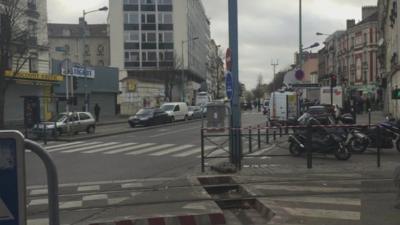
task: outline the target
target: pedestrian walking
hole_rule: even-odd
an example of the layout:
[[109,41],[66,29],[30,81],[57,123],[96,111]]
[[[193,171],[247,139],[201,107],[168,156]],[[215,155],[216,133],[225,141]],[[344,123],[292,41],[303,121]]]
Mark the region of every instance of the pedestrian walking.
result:
[[99,122],[99,118],[101,109],[99,105],[96,103],[94,109],[96,122]]

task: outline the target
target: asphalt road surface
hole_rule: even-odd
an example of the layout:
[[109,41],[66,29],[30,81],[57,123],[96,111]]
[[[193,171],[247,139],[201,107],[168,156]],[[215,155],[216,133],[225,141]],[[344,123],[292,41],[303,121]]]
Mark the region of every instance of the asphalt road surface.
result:
[[[47,145],[46,149],[54,160],[58,169],[59,179],[59,183],[73,183],[103,181],[133,179],[143,178],[174,177],[183,176],[199,172],[201,141],[200,135],[201,121],[185,124],[177,123],[175,126],[163,127],[132,133],[122,135],[112,136],[68,143],[64,142],[52,142]],[[39,159],[31,153],[27,153],[26,157],[27,163],[27,181],[28,185],[38,185],[46,183],[46,177],[44,168]],[[242,114],[242,122],[243,126],[253,126],[265,124],[266,118],[260,113],[253,112]],[[206,149],[213,148],[212,144],[207,144]],[[128,124],[120,124],[121,127],[126,127]]]

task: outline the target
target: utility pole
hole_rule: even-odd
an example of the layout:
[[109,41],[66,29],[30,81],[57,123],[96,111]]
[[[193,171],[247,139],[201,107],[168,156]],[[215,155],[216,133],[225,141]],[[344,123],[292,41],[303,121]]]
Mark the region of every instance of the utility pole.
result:
[[279,60],[275,60],[277,61],[275,63],[273,59],[271,62],[271,66],[273,66],[273,91],[276,91],[275,80],[276,82],[275,78],[276,80],[276,68],[279,64]]
[[303,52],[302,35],[302,0],[299,0],[299,58],[298,56],[299,62],[299,69],[302,69],[303,65]]

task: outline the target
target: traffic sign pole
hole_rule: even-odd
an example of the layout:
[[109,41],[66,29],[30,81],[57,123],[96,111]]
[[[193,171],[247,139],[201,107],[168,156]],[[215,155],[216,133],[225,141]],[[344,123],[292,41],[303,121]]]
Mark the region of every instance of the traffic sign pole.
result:
[[231,70],[233,82],[233,93],[231,101],[231,107],[232,115],[231,120],[233,129],[231,129],[231,139],[232,147],[231,152],[232,158],[231,156],[232,163],[236,165],[237,169],[241,167],[241,151],[242,147],[241,138],[241,130],[240,132],[241,124],[241,115],[240,108],[239,89],[240,88],[239,81],[239,73],[238,58],[239,54],[238,43],[238,13],[237,0],[228,0],[229,16],[229,44],[231,52]]

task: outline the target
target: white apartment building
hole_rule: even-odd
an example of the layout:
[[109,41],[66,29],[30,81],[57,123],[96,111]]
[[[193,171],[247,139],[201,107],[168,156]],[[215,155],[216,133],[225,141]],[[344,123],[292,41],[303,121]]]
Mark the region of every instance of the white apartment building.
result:
[[190,105],[195,98],[196,91],[200,88],[200,84],[206,80],[208,47],[210,36],[210,24],[201,1],[197,0],[109,0],[109,9],[110,39],[111,66],[120,68],[120,91],[119,102],[121,109],[121,114],[133,114],[140,108],[160,105],[163,101],[187,101]]

